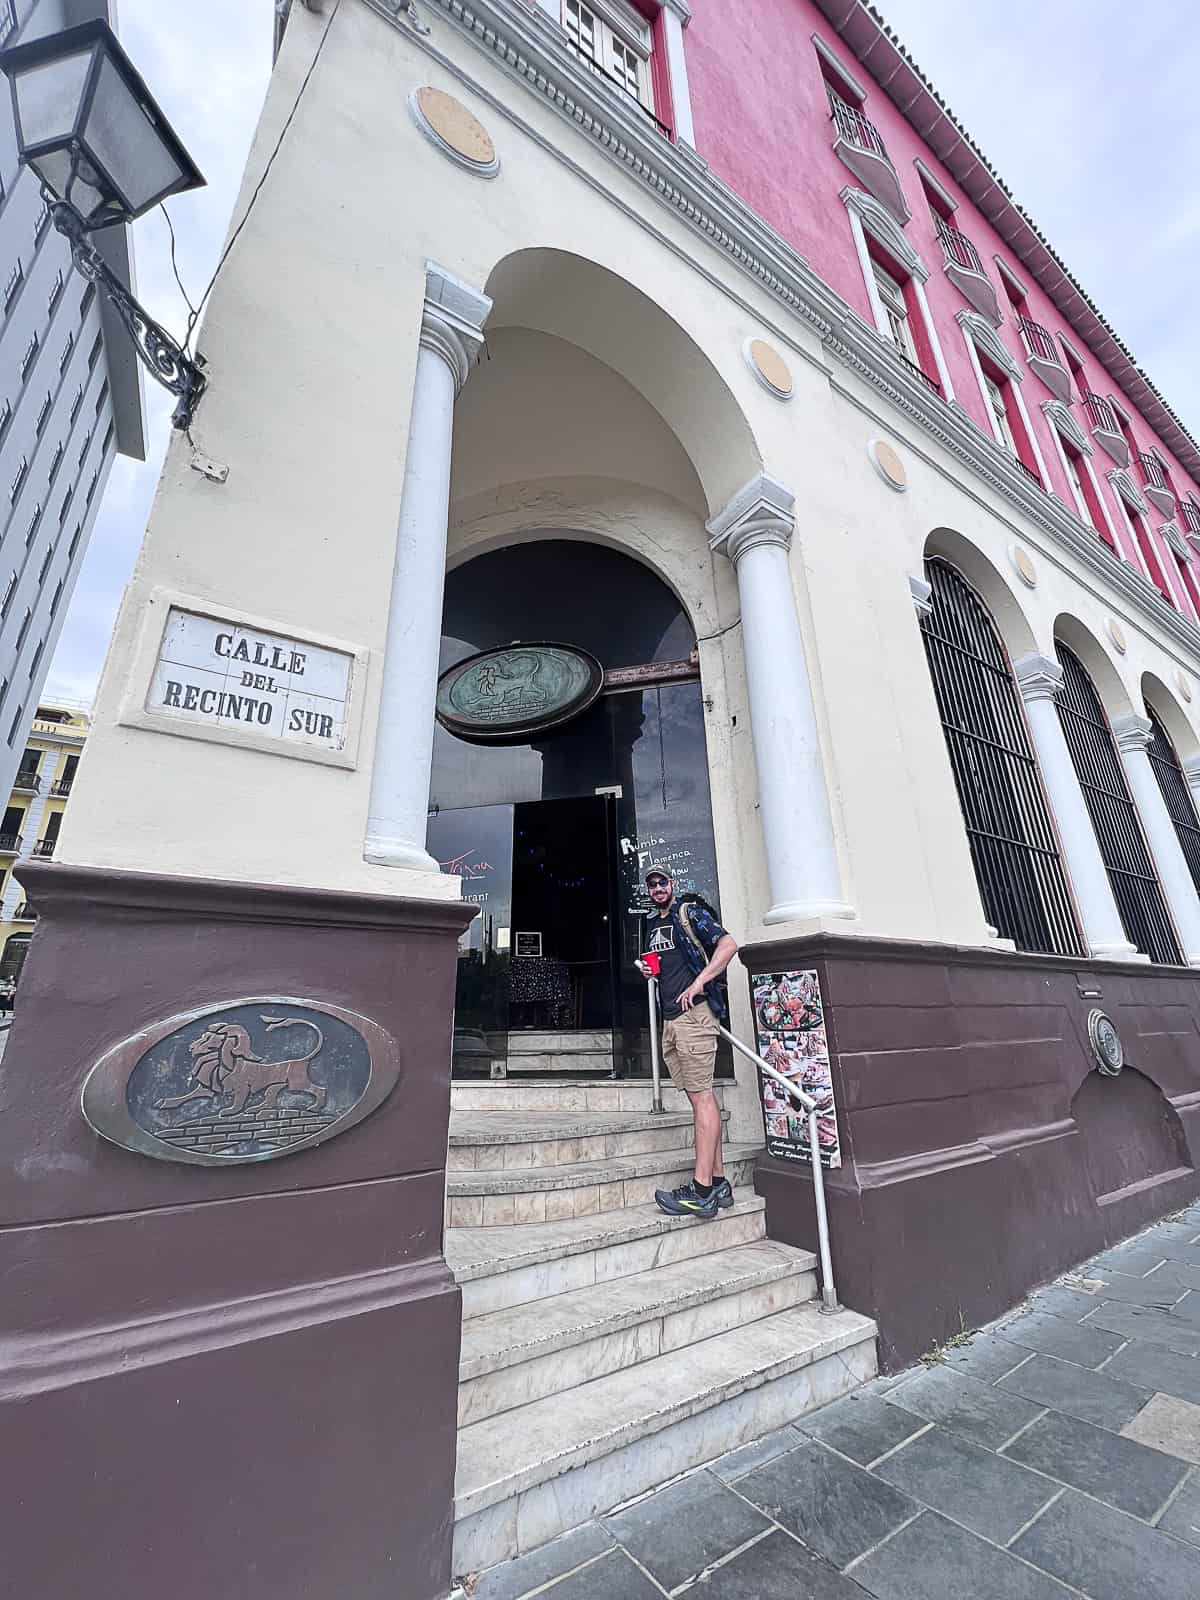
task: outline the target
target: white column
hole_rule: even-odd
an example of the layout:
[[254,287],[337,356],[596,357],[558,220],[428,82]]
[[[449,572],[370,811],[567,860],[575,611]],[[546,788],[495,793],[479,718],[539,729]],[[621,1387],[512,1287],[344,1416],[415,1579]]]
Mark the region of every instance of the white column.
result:
[[877,332],[890,343],[893,341],[885,309],[878,289],[865,232],[860,216],[852,205],[847,208],[854,244],[863,276],[871,312]]
[[674,126],[677,140],[695,150],[695,138],[684,44],[683,29],[691,19],[691,11],[685,0],[662,0],[663,25],[674,118]]
[[1139,962],[1148,960],[1127,939],[1055,704],[1064,677],[1059,662],[1035,653],[1015,663],[1015,674],[1026,708],[1041,775],[1056,820],[1063,854],[1091,955]]
[[798,617],[788,554],[794,525],[794,495],[769,478],[763,475],[747,484],[709,525],[712,549],[724,552],[735,565],[740,601],[743,645],[759,791],[759,802],[772,904],[763,921],[771,924],[828,916],[854,916],[853,908],[844,901],[810,679]]
[[1182,945],[1185,961],[1191,966],[1200,966],[1200,901],[1150,760],[1148,751],[1152,730],[1151,721],[1134,713],[1128,713],[1112,721],[1112,728],[1128,784],[1158,871],[1160,883]]
[[955,401],[955,394],[949,370],[945,360],[936,325],[929,308],[923,280],[915,274],[911,278],[926,335],[932,351],[944,400],[948,403]]
[[428,269],[400,508],[364,857],[375,864],[437,871],[437,864],[425,848],[444,590],[454,403],[469,374],[491,306],[489,298],[430,263]]

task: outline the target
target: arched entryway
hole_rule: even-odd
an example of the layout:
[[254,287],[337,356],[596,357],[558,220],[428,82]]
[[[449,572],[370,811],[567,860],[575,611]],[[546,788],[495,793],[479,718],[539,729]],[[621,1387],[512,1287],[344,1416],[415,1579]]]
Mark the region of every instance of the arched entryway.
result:
[[505,692],[514,664],[527,673],[543,645],[565,646],[595,659],[604,674],[598,693],[581,711],[522,736],[484,744],[439,725],[435,741],[428,846],[443,869],[462,876],[464,897],[480,901],[482,912],[462,940],[456,1010],[455,1069],[463,1075],[566,1072],[577,1075],[639,1072],[645,1064],[645,986],[633,971],[641,915],[648,906],[640,878],[650,859],[669,861],[681,892],[694,891],[719,904],[701,683],[694,630],[682,603],[650,568],[617,550],[567,537],[542,537],[479,556],[447,574],[441,662],[443,673],[480,653],[516,648],[471,667],[488,693]]

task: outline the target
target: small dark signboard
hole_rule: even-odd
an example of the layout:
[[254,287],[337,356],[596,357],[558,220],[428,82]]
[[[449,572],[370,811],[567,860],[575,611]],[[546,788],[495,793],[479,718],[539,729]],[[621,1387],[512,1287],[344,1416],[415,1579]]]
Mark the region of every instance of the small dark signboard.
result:
[[540,931],[515,931],[513,935],[513,956],[520,958],[539,958],[543,955],[542,942],[542,935]]
[[[753,975],[751,985],[758,1053],[769,1065],[817,1101],[819,1154],[823,1165],[832,1168],[841,1166],[840,1143],[819,978],[814,970]],[[765,1073],[759,1073],[767,1152],[780,1160],[807,1161],[811,1159],[807,1114],[783,1086]]]

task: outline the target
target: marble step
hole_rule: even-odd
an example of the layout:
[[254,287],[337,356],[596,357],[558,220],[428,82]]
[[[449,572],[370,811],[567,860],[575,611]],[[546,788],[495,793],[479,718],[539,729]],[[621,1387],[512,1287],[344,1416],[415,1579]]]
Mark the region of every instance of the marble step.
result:
[[[653,1200],[656,1189],[673,1188],[687,1181],[694,1173],[693,1151],[678,1148],[602,1160],[536,1168],[457,1171],[447,1173],[446,1224],[451,1227],[489,1227],[554,1221],[617,1210]],[[751,1183],[760,1145],[725,1145],[724,1170],[735,1187]]]
[[464,1427],[459,1431],[453,1571],[472,1573],[527,1551],[702,1462],[761,1435],[853,1389],[876,1373],[875,1326],[854,1312],[826,1315],[805,1304],[702,1341]]
[[615,1039],[611,1030],[581,1030],[511,1030],[499,1039],[506,1044],[508,1055],[596,1052],[611,1053]]
[[458,1110],[451,1113],[447,1169],[454,1171],[539,1167],[644,1153],[654,1150],[691,1148],[693,1141],[693,1120],[689,1109],[660,1113],[515,1110],[503,1109],[486,1110]]
[[509,1075],[528,1073],[574,1074],[587,1072],[607,1075],[613,1072],[614,1061],[612,1049],[593,1052],[580,1050],[558,1051],[541,1054],[527,1052],[509,1053],[506,1058],[506,1070]]
[[807,1252],[774,1242],[763,1241],[660,1267],[641,1274],[468,1320],[464,1325],[459,1387],[459,1422],[461,1427],[629,1366],[812,1299],[816,1291],[815,1258]]
[[[649,1079],[633,1079],[598,1083],[593,1080],[574,1080],[565,1077],[551,1082],[514,1081],[501,1079],[484,1082],[456,1082],[452,1084],[452,1110],[512,1110],[622,1112],[651,1112],[652,1088]],[[664,1105],[667,1112],[690,1112],[686,1095],[675,1090],[664,1073],[663,1086]],[[714,1088],[719,1102],[733,1085],[731,1081],[718,1081]]]
[[446,1230],[445,1257],[461,1288],[464,1319],[644,1272],[674,1261],[706,1255],[762,1239],[765,1234],[764,1202],[749,1189],[735,1190],[735,1205],[712,1221],[668,1216],[651,1203],[561,1221],[501,1227],[457,1227]]

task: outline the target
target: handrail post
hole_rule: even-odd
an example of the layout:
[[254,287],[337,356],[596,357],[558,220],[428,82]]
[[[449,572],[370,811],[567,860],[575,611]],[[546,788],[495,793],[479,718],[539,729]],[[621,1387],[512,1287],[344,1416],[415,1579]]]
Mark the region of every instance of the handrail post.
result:
[[656,1114],[663,1113],[664,1109],[662,1093],[660,1044],[658,1027],[657,980],[651,976],[647,981],[652,1073],[652,1113]]
[[822,1285],[821,1313],[832,1314],[842,1311],[834,1281],[823,1166],[820,1157],[818,1130],[817,1102],[792,1081],[772,1067],[757,1053],[726,1028],[718,1024],[718,1032],[742,1055],[755,1063],[763,1073],[781,1085],[800,1105],[806,1114],[808,1125]]

